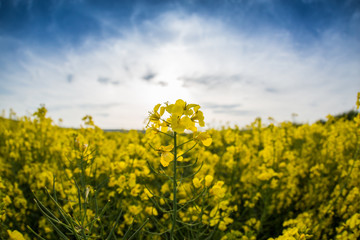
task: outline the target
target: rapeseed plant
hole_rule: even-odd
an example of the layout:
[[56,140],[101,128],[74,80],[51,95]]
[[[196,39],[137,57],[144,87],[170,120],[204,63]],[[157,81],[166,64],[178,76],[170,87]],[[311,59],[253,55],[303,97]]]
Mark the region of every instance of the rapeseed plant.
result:
[[[220,195],[219,191],[210,189],[213,179],[212,175],[207,175],[204,185],[195,175],[202,169],[203,161],[197,170],[192,169],[197,166],[197,161],[184,165],[179,163],[190,161],[185,159],[187,154],[199,144],[205,146],[209,146],[212,140],[209,134],[204,132],[198,132],[198,126],[205,127],[204,117],[199,105],[195,104],[189,104],[180,99],[173,104],[157,104],[149,114],[147,128],[147,135],[150,140],[157,134],[162,134],[171,139],[169,144],[155,147],[150,143],[151,148],[160,154],[160,160],[159,171],[155,170],[151,165],[152,170],[158,175],[166,176],[170,181],[172,186],[172,192],[169,197],[159,196],[159,203],[153,202],[163,213],[171,215],[171,227],[165,230],[161,234],[172,240],[187,237],[194,239],[204,238],[207,234],[210,235],[215,231],[208,231],[208,226],[213,227],[220,224],[218,220],[209,224],[208,210],[206,204],[207,199],[211,194],[222,199],[225,195],[223,191]],[[172,162],[172,171],[170,176],[164,168],[168,167]],[[180,144],[179,135],[184,134],[185,140]],[[167,205],[171,209],[165,209],[159,205]],[[192,142],[192,146],[186,149],[185,146]],[[192,132],[189,138],[187,131]],[[163,194],[169,190],[162,190]],[[221,221],[220,226],[224,225]]]

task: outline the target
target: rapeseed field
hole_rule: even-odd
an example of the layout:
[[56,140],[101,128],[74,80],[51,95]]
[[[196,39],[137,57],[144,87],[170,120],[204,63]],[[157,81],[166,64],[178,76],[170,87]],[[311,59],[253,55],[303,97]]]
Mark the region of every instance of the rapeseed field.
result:
[[[78,129],[59,128],[48,115],[43,105],[32,116],[18,117],[11,111],[9,118],[0,118],[0,239],[223,239],[225,239],[358,239],[360,235],[360,144],[360,114],[352,119],[328,116],[326,121],[309,124],[295,124],[291,122],[273,123],[265,126],[259,118],[245,128],[240,127],[203,130],[206,119],[199,105],[187,103],[180,99],[173,103],[158,104],[149,113],[145,131],[107,132],[96,126],[91,116],[84,117],[82,126]],[[355,103],[359,110],[360,92]]]

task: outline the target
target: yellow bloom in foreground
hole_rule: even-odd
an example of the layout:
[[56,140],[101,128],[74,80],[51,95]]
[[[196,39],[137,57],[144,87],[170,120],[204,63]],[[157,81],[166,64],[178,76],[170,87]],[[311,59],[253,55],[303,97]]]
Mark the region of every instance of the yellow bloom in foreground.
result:
[[194,108],[195,113],[193,115],[191,118],[192,121],[198,121],[199,125],[202,127],[206,126],[205,125],[204,118],[202,111],[199,111],[200,106],[198,105],[197,104]]
[[200,188],[201,187],[201,183],[199,179],[196,177],[193,179],[193,184],[195,187],[196,188]]
[[151,127],[150,127],[146,130],[146,134],[149,138],[153,138],[155,135],[159,133],[159,130],[153,126]]
[[144,192],[148,198],[154,197],[153,196],[153,194],[146,188],[145,187]]
[[[165,109],[164,107],[160,107],[161,105],[162,104],[158,104],[154,107],[153,112],[151,112],[149,116],[149,119],[148,126],[150,122],[154,123],[154,125],[157,129],[160,126],[161,122],[161,117],[164,113]],[[159,108],[160,108],[160,113],[158,112]]]
[[262,181],[266,181],[270,179],[275,176],[278,176],[278,172],[277,174],[273,169],[269,168],[266,169],[266,170],[259,175],[258,174],[257,178]]
[[[188,104],[184,101],[182,99],[178,99],[174,104],[165,103],[165,105],[157,104],[154,108],[152,112],[149,112],[148,122],[146,128],[154,128],[149,131],[150,135],[153,135],[159,132],[167,132],[169,129],[173,131],[178,133],[182,133],[186,130],[189,130],[193,132],[197,131],[196,123],[200,125],[201,127],[205,126],[204,118],[203,114],[200,110],[200,106],[196,104]],[[164,115],[165,111],[169,114]]]
[[174,103],[176,104],[172,104],[167,107],[167,111],[172,114],[180,116],[183,115],[184,111],[186,107],[186,103],[181,99],[179,99]]
[[203,132],[197,133],[199,132],[195,133],[194,134],[194,140],[198,142],[200,142],[205,146],[210,146],[212,142],[212,139],[208,133]]
[[152,215],[157,216],[158,214],[157,210],[155,209],[157,208],[151,207],[147,207],[146,206],[145,211],[148,215]]
[[3,202],[5,205],[6,206],[10,205],[12,202],[9,196],[7,195],[2,199],[3,201]]
[[179,116],[186,115],[186,116],[190,116],[194,114],[194,110],[196,112],[200,107],[199,105],[195,104],[188,104],[184,101],[182,99],[178,99],[175,103],[176,104],[170,104],[166,107],[166,111],[172,114]]
[[188,116],[184,116],[182,117],[175,114],[172,114],[170,118],[170,119],[172,130],[178,133],[182,133],[187,129],[192,131],[196,133],[197,129],[195,126],[195,122],[192,121]]
[[172,148],[173,150],[173,145],[170,145],[166,146],[161,146],[156,150],[161,153],[161,157],[160,162],[162,165],[162,166],[166,167],[168,166],[170,162],[174,160],[174,156],[171,152]]
[[18,231],[17,230],[11,231],[12,230],[7,230],[8,233],[10,238],[8,239],[13,240],[25,240],[25,239],[22,234]]
[[218,230],[225,231],[227,229],[226,224],[225,222],[221,221],[219,224],[218,228],[220,229]]
[[227,190],[223,187],[224,183],[223,181],[219,181],[211,188],[210,192],[211,194],[218,198],[223,198],[225,195],[226,191]]
[[129,212],[133,214],[133,215],[137,215],[137,214],[141,213],[142,209],[141,207],[135,205],[131,205],[129,208]]
[[205,178],[205,186],[208,187],[210,186],[213,180],[213,177],[211,175],[207,175]]

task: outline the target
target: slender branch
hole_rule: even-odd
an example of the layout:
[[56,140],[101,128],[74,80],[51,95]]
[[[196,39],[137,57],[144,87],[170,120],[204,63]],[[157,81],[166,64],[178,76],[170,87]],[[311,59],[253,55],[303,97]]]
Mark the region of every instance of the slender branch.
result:
[[173,136],[167,133],[160,131],[158,132],[172,138]]
[[192,150],[198,143],[195,143],[192,147],[180,155],[183,156]]
[[192,141],[194,141],[194,139],[191,139],[177,146],[178,147],[180,147]]
[[173,213],[172,226],[170,234],[170,239],[173,240],[174,238],[174,232],[176,224],[177,205],[177,181],[176,177],[177,171],[176,173],[177,167],[177,141],[176,143],[177,138],[177,134],[178,133],[174,132],[174,152],[173,171],[173,209]]

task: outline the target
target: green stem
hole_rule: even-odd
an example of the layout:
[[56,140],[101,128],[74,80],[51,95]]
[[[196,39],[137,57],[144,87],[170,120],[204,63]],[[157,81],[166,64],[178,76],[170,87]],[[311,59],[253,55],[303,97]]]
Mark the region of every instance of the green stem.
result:
[[176,177],[177,171],[176,173],[177,167],[177,141],[176,143],[177,138],[177,134],[178,133],[174,132],[174,152],[173,171],[173,213],[172,226],[170,234],[170,239],[173,240],[174,238],[174,231],[176,224],[177,206],[177,181]]
[[187,141],[182,143],[183,144],[178,145],[178,147],[180,147],[192,141],[194,141],[194,139],[191,139]]

